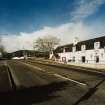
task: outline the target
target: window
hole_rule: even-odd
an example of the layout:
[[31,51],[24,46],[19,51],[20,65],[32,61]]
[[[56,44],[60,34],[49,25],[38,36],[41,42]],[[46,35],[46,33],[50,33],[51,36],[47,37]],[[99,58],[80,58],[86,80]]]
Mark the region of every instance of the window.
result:
[[82,45],[81,48],[82,51],[86,50],[86,45]]
[[100,48],[100,42],[95,42],[94,45],[95,50],[96,49]]

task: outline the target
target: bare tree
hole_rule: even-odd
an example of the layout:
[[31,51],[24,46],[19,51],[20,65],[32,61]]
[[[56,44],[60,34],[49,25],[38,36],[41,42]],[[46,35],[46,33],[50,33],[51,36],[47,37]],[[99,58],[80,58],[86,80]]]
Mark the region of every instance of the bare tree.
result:
[[5,51],[4,46],[2,44],[2,38],[0,36],[0,53],[6,52]]
[[54,49],[55,46],[59,44],[60,40],[59,38],[52,36],[45,36],[41,38],[39,37],[34,43],[34,44],[33,48],[38,51],[47,52],[49,52]]

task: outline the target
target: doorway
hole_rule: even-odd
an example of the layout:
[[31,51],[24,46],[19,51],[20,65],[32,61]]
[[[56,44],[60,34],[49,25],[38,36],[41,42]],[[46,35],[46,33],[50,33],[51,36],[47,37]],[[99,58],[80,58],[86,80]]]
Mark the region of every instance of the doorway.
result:
[[99,56],[96,56],[96,63],[100,62],[99,61]]
[[85,63],[85,59],[86,60],[84,55],[83,57],[82,55],[82,62]]
[[66,62],[66,57],[62,57],[62,62]]

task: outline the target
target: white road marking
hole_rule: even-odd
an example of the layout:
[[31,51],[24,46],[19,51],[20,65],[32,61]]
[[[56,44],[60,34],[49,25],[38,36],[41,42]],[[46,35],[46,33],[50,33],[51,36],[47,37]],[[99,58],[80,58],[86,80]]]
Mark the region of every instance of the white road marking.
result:
[[63,76],[58,74],[53,74],[57,77],[59,77],[63,79],[68,80],[77,84],[84,85],[82,86],[87,86],[87,84],[83,83],[80,82],[69,78]]
[[53,75],[62,79],[70,81],[80,85],[87,86],[87,84],[74,80],[63,76],[53,72],[49,72],[37,66],[34,66],[30,64],[25,63],[21,62],[24,64],[28,66],[32,67],[36,69],[47,73]]

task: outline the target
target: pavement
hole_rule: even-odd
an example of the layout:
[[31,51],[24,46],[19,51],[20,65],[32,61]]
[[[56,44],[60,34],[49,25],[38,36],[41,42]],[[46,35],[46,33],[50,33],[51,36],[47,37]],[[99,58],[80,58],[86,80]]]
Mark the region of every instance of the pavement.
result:
[[103,70],[105,73],[105,64],[99,64],[97,63],[93,64],[81,63],[67,63],[70,65],[79,66],[83,67],[96,69]]
[[12,90],[12,88],[10,78],[8,72],[8,68],[6,67],[4,62],[0,61],[0,92],[4,92]]
[[90,63],[77,63],[69,62],[66,64],[62,63],[64,62],[52,61],[54,60],[41,59],[35,58],[37,59],[33,59],[39,61],[39,62],[42,61],[48,63],[54,64],[58,64],[69,65],[67,66],[71,65],[79,67],[83,67],[87,68],[94,69],[105,72],[105,64],[97,63],[92,64]]
[[[0,104],[3,105],[104,105],[105,103],[105,87],[104,76],[96,74],[93,74],[85,72],[80,72],[75,70],[69,69],[58,67],[40,64],[39,63],[24,61],[15,60],[11,60],[6,62],[9,69],[9,71],[13,80],[14,86],[15,87],[12,92],[7,92],[0,94]],[[11,82],[10,81],[7,83],[4,78],[3,82],[10,86]],[[2,67],[0,65],[0,71]],[[5,77],[9,77],[7,76],[2,76]],[[7,70],[6,67],[5,70]],[[9,79],[10,78],[6,79],[9,80]],[[5,101],[2,100],[5,99]]]

